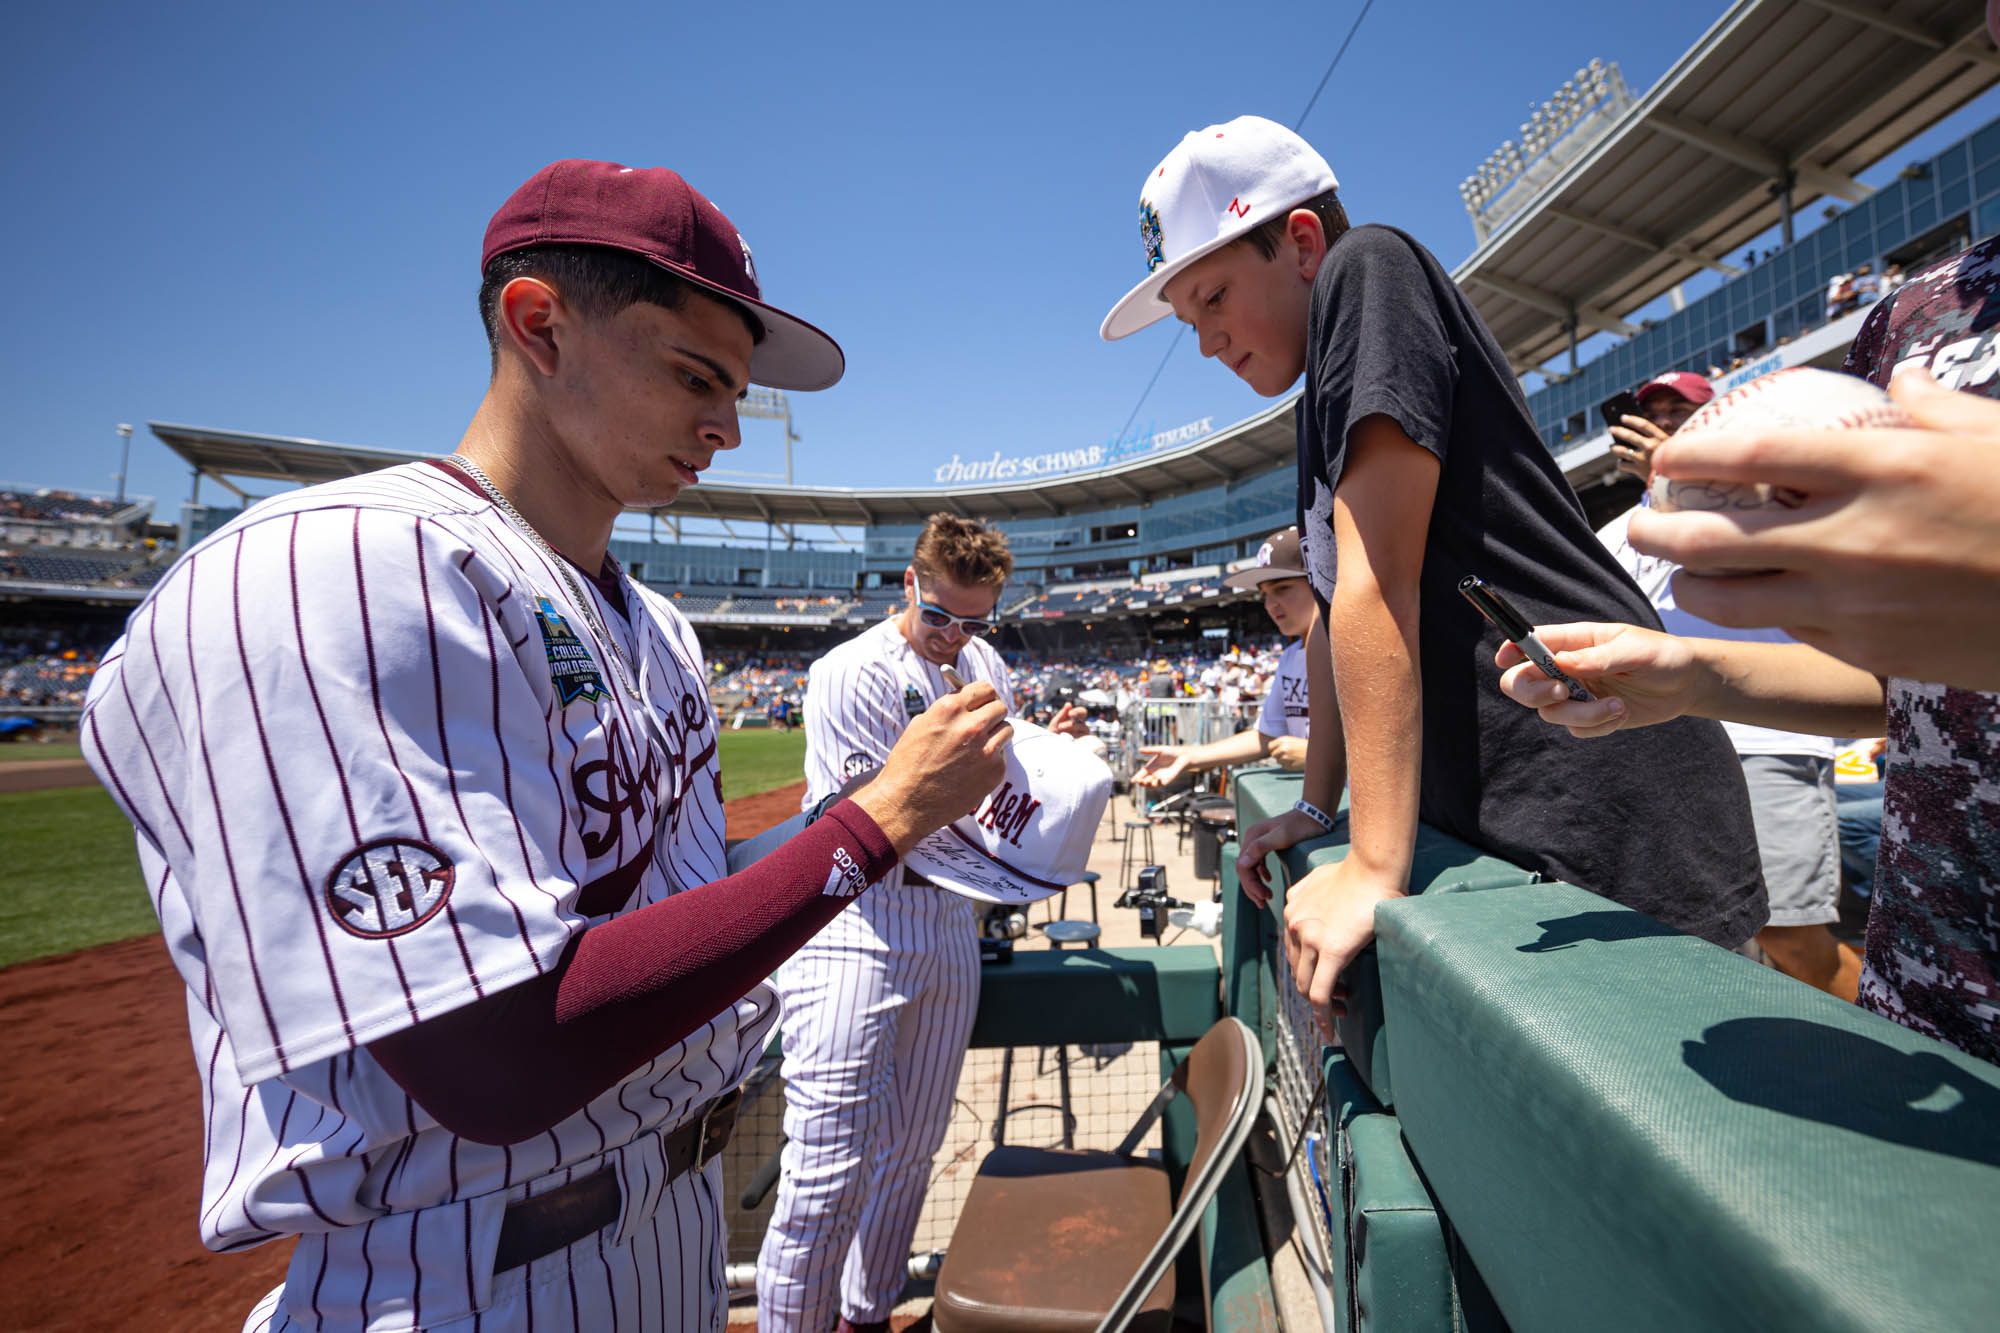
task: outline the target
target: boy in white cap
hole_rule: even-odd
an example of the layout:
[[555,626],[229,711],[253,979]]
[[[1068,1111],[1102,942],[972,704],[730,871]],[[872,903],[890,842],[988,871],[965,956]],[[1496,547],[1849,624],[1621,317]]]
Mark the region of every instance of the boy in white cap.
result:
[[[1578,502],[1538,437],[1507,358],[1437,260],[1408,235],[1384,226],[1349,227],[1331,168],[1302,138],[1271,121],[1248,115],[1189,134],[1142,181],[1139,222],[1148,275],[1105,318],[1102,336],[1119,339],[1171,314],[1194,327],[1202,349],[1268,397],[1307,379],[1298,410],[1299,515],[1306,569],[1323,612],[1308,646],[1311,735],[1305,798],[1296,809],[1247,832],[1241,859],[1245,888],[1259,891],[1266,854],[1328,831],[1340,784],[1351,777],[1351,854],[1290,887],[1286,941],[1294,975],[1330,1030],[1339,973],[1372,940],[1374,906],[1406,891],[1418,819],[1538,872],[1584,886],[1726,947],[1741,944],[1765,922],[1767,906],[1741,773],[1719,726],[1690,726],[1615,750],[1591,751],[1546,725],[1538,737],[1492,699],[1500,638],[1456,592],[1461,577],[1477,573],[1502,590],[1531,622],[1614,619],[1656,625],[1650,604],[1594,537]],[[1629,837],[1635,822],[1655,836]]]

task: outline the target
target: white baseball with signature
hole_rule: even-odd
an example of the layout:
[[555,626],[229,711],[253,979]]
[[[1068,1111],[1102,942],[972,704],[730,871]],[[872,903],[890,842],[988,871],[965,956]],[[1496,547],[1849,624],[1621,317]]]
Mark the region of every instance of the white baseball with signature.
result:
[[[1913,420],[1878,387],[1854,376],[1797,366],[1761,377],[1699,408],[1676,433],[1678,437],[1717,432],[1859,429],[1914,426]],[[1714,481],[1695,478],[1670,479],[1654,473],[1649,485],[1652,507],[1660,513],[1749,511],[1771,507],[1796,508],[1803,496],[1790,488],[1760,483]]]

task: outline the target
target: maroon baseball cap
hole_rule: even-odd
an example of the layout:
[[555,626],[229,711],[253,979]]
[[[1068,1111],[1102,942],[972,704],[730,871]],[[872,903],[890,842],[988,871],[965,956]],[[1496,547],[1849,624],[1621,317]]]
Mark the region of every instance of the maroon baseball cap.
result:
[[480,268],[504,252],[539,244],[589,244],[632,252],[692,283],[748,307],[766,332],[750,356],[751,381],[779,389],[816,390],[835,385],[844,374],[844,355],[836,342],[821,330],[763,301],[749,246],[722,212],[676,173],[666,168],[637,169],[610,162],[570,159],[549,164],[520,187],[491,218],[485,236]]
[[1659,376],[1647,382],[1638,389],[1635,396],[1642,403],[1650,394],[1660,391],[1671,392],[1691,404],[1698,406],[1707,404],[1714,396],[1714,389],[1707,379],[1691,372],[1671,372]]

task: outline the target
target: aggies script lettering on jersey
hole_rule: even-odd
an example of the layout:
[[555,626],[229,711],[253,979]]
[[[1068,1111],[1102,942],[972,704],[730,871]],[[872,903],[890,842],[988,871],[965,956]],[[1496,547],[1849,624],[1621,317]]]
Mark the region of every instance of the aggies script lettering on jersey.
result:
[[[324,1233],[469,1199],[468,1220],[506,1189],[636,1145],[741,1080],[774,1018],[774,994],[763,986],[546,1134],[505,1148],[465,1141],[436,1125],[362,1048],[368,1043],[547,971],[586,925],[721,877],[726,867],[714,724],[693,632],[663,600],[627,581],[628,621],[580,578],[601,619],[635,663],[651,717],[640,714],[619,685],[610,654],[552,562],[494,508],[434,468],[418,463],[265,501],[191,551],[141,606],[94,681],[84,717],[87,750],[138,830],[142,865],[187,997],[208,1122],[201,1234],[211,1249],[237,1248],[289,1233]],[[400,1247],[418,1264],[418,1237],[404,1216]]]

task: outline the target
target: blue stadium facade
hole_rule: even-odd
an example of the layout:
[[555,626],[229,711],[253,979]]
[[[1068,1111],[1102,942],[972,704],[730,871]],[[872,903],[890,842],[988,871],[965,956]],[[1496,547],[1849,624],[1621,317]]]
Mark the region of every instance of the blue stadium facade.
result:
[[1868,264],[1879,275],[1890,261],[1910,264],[2000,232],[2000,120],[1995,120],[1926,161],[1912,164],[1889,185],[1694,301],[1606,351],[1560,382],[1548,385],[1529,397],[1530,407],[1544,442],[1557,453],[1597,433],[1595,406],[1613,394],[1670,369],[1706,374],[1746,355],[1753,356],[1825,324],[1828,285],[1838,275]]

